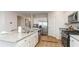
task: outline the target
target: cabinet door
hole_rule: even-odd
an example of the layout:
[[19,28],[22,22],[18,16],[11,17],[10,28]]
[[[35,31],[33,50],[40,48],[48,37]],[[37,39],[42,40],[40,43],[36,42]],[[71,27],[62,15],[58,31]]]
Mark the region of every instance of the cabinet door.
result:
[[30,37],[29,44],[30,42],[30,47],[35,47],[35,46],[38,42],[38,33],[39,32],[35,33],[32,35]]
[[35,46],[35,32],[34,34],[30,36],[29,44],[31,44],[28,46],[33,47]]
[[23,47],[35,47],[36,43],[37,45],[38,39],[38,33],[38,32],[31,35],[30,36],[25,38],[17,43],[16,46]]
[[73,47],[74,45],[74,40],[71,36],[70,38],[70,47]]
[[34,44],[35,46],[38,42],[38,33],[36,33],[34,37]]
[[22,40],[16,43],[17,48],[18,47],[24,47],[25,46],[25,42],[26,41]]
[[71,37],[70,38],[70,47],[79,47],[79,41]]
[[74,42],[73,46],[75,47],[79,47],[79,41],[75,39],[74,38]]
[[30,47],[30,38],[28,37],[29,38],[25,38],[24,42],[25,40],[25,47]]

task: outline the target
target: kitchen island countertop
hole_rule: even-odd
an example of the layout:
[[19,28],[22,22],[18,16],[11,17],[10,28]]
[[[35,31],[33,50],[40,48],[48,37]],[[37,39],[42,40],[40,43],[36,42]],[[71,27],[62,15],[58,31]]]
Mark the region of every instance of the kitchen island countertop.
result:
[[17,31],[4,34],[0,34],[0,40],[3,41],[14,43],[15,43],[25,38],[26,37],[28,37],[34,33],[38,31],[39,30],[35,30],[33,31],[32,31],[28,33],[18,33]]

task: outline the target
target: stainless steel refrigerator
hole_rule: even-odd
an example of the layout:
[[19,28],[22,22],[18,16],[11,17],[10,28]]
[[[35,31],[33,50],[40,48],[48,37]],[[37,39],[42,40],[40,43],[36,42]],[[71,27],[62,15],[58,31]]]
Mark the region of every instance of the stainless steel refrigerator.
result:
[[39,21],[38,25],[41,31],[42,36],[43,35],[47,35],[48,33],[48,22],[46,21]]

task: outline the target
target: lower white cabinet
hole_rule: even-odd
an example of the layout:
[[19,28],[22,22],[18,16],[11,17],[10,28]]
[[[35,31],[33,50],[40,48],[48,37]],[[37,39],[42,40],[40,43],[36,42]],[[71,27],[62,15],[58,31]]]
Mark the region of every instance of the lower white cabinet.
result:
[[76,39],[72,37],[70,37],[70,47],[79,47],[79,41]]
[[33,34],[28,37],[26,37],[22,40],[16,43],[16,46],[19,47],[34,47],[38,42],[38,32],[37,32]]
[[74,40],[71,36],[70,38],[70,47],[73,47],[74,43]]
[[26,38],[16,43],[16,47],[28,47],[29,46],[29,42],[28,38]]
[[[1,36],[0,37],[1,41],[0,39],[0,47],[35,47],[38,42],[38,31],[36,29],[35,31],[28,34],[28,35],[25,33],[16,34],[18,33],[12,33]],[[13,34],[14,37],[12,37]],[[10,38],[8,38],[9,35]],[[10,35],[11,35],[11,36],[10,37]],[[5,39],[6,39],[6,40],[5,41]],[[13,39],[14,39],[14,40],[13,41]],[[11,42],[11,40],[12,40],[12,41]]]

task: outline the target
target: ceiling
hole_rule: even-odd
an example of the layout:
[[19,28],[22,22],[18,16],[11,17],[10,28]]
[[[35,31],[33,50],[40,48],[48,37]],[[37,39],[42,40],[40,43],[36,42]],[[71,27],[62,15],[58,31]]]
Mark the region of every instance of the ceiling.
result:
[[48,14],[49,11],[14,11],[16,12],[24,15],[35,14]]
[[50,11],[17,11],[15,12],[22,13],[48,13]]

